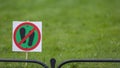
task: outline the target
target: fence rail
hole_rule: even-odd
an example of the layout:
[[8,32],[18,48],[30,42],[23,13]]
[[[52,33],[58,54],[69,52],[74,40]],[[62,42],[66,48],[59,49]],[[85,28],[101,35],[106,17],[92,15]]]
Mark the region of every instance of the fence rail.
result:
[[45,64],[39,61],[33,60],[25,60],[13,59],[0,59],[0,62],[22,62],[27,63],[25,62],[30,63],[35,63],[40,65],[45,68],[47,68],[49,67]]
[[[71,59],[73,60],[68,60],[64,61],[57,66],[57,68],[60,68],[66,64],[71,63],[85,62],[95,62],[99,63],[103,62],[114,63],[112,62],[116,63],[120,63],[120,60],[118,59],[90,59],[86,60],[88,59],[82,60],[84,59],[80,60],[82,59]],[[25,62],[30,63],[35,63],[40,65],[44,68],[48,68],[48,66],[42,62],[34,60],[26,60],[12,59],[0,59],[0,62],[22,62],[27,63]],[[52,58],[50,61],[51,65],[51,68],[55,68],[56,63],[56,59]]]
[[91,59],[93,60],[90,59],[86,60],[74,59],[73,60],[69,60],[65,61],[58,65],[58,68],[60,68],[64,65],[69,63],[80,62],[95,62],[99,63],[104,62],[111,62],[109,63],[113,62],[116,63],[120,63],[120,60],[114,59],[116,60],[112,59]]

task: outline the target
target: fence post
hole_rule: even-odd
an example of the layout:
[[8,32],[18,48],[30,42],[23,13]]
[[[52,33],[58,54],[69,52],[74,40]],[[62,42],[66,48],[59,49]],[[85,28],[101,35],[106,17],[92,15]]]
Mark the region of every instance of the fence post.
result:
[[50,60],[51,68],[55,68],[56,61],[57,60],[53,58]]

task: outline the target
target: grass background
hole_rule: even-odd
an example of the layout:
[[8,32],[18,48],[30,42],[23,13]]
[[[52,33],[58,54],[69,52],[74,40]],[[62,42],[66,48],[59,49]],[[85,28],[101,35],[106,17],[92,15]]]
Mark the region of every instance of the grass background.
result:
[[[0,58],[6,58],[21,59],[25,59],[25,53],[19,52],[13,52],[12,49],[12,21],[42,21],[43,31],[43,45],[42,52],[40,53],[29,53],[29,59],[38,60],[44,62],[48,65],[50,66],[49,61],[52,57],[57,59],[57,65],[63,61],[67,59],[89,59],[93,58],[98,59],[119,59],[120,57],[120,5],[120,1],[118,0],[0,0]],[[87,64],[73,63],[75,64],[66,65],[65,68],[79,68],[82,66],[85,68],[114,68],[114,67],[119,68],[120,64],[104,64],[106,63],[100,64]],[[19,68],[24,67],[24,63],[0,63],[0,68]],[[39,68],[39,64],[38,66],[34,64],[30,64],[29,63],[28,68]]]

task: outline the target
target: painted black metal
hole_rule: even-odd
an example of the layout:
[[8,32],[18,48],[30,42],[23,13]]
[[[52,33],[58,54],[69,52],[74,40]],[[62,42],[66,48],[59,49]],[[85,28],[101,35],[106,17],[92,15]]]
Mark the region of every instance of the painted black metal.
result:
[[87,60],[83,60],[77,59],[79,60],[75,59],[76,60],[72,59],[74,60],[69,60],[65,61],[58,65],[58,68],[60,68],[64,65],[69,63],[80,62],[112,62],[117,63],[115,62],[120,63],[120,60],[115,59],[117,60],[109,59],[97,59]]
[[47,68],[49,67],[45,64],[39,61],[33,60],[25,60],[13,59],[0,59],[0,62],[22,62],[27,63],[25,62],[30,63],[35,63],[40,65],[45,68]]
[[53,58],[50,60],[51,68],[55,68],[56,60]]
[[[76,62],[74,63],[79,62],[105,62],[112,63],[110,62],[114,63],[112,62],[116,63],[120,63],[120,60],[118,59],[119,60],[115,59],[87,59],[89,60],[85,59],[87,60],[74,59],[73,60],[69,60],[65,61],[60,64],[59,64],[57,68],[60,68],[66,64],[71,63],[72,63]],[[0,62],[22,62],[27,63],[25,62],[30,63],[35,63],[40,65],[44,68],[48,68],[49,67],[45,64],[39,61],[33,60],[26,60],[12,59],[0,59]],[[51,64],[51,68],[55,68],[56,61],[53,57],[50,61]]]

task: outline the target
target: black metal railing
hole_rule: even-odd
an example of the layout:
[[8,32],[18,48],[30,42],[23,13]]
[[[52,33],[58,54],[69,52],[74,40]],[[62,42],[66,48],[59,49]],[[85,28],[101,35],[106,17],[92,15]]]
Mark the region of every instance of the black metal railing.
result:
[[45,64],[39,61],[33,60],[24,60],[12,59],[0,59],[0,62],[17,62],[21,63],[19,62],[30,63],[35,63],[40,65],[44,68],[48,68],[49,67]]
[[[113,63],[120,63],[120,60],[118,59],[90,59],[86,60],[88,59],[82,60],[84,59],[80,60],[82,59],[71,59],[73,60],[68,60],[64,61],[57,66],[57,68],[60,68],[65,65],[69,63],[73,63],[84,62],[95,62],[100,63],[104,62]],[[34,60],[25,60],[11,59],[0,59],[0,62],[18,62],[31,63],[35,63],[40,65],[44,68],[48,68],[48,66],[42,62]],[[55,68],[56,63],[56,59],[53,58],[50,60],[51,68]]]
[[93,60],[90,59],[86,60],[74,59],[73,60],[69,60],[65,61],[60,64],[59,64],[57,68],[60,68],[66,64],[70,63],[79,62],[95,62],[99,63],[104,62],[111,62],[114,63],[112,62],[116,63],[120,63],[120,60],[115,59],[117,60],[109,59],[91,59]]

